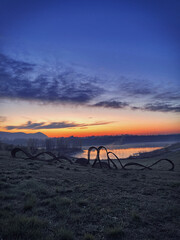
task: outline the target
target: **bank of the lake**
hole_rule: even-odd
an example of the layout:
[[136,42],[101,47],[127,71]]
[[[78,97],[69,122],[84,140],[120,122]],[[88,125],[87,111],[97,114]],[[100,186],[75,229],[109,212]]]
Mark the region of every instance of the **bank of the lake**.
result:
[[[106,147],[106,148],[114,153],[121,159],[125,158],[134,157],[138,156],[139,154],[146,153],[161,149],[171,145],[173,143],[169,142],[150,142],[148,143],[134,143],[119,145],[115,145],[113,144],[104,146]],[[90,146],[83,146],[82,151],[77,152],[74,156],[78,158],[87,158],[88,154],[88,150]],[[107,155],[105,151],[103,149],[101,152],[101,159],[106,159],[107,157]],[[92,159],[96,158],[96,151],[92,151],[91,153],[91,157]],[[94,146],[97,147],[99,146]]]

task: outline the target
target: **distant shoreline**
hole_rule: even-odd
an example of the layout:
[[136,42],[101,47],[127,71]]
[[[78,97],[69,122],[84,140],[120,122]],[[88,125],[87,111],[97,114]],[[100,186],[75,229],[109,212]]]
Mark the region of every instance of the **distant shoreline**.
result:
[[165,146],[160,149],[148,152],[139,153],[137,156],[130,156],[127,158],[125,159],[139,159],[148,158],[160,156],[163,154],[173,152],[179,151],[180,149],[180,144],[179,142],[177,143],[170,144],[167,146]]
[[[177,143],[178,142],[170,141],[172,142],[169,141],[165,142],[144,142],[134,143],[118,144],[107,144],[102,146],[104,146],[108,149],[110,150],[115,149],[122,149],[139,148],[151,148],[160,147],[162,148],[170,146]],[[86,150],[93,145],[83,145],[82,148],[82,150]],[[98,147],[101,145],[94,145],[92,146]]]
[[[148,148],[153,148],[151,149],[153,150],[143,152],[143,151],[133,155],[131,155],[127,157],[120,157],[117,155],[121,160],[122,160],[141,159],[154,157],[159,156],[160,156],[165,153],[170,153],[168,152],[176,151],[180,149],[180,143],[168,142],[164,143],[158,142],[159,143],[154,143],[150,142],[152,143],[136,143],[132,144],[116,145],[105,145],[106,149],[111,151],[117,154],[117,153],[112,150],[120,150],[118,149],[126,150],[135,148],[139,149]],[[87,152],[87,151],[90,146],[85,146],[84,145],[83,150]],[[102,161],[105,160],[106,158],[105,156],[105,159],[102,159]],[[153,149],[154,148],[159,148],[157,149]],[[96,147],[98,147],[97,145]]]

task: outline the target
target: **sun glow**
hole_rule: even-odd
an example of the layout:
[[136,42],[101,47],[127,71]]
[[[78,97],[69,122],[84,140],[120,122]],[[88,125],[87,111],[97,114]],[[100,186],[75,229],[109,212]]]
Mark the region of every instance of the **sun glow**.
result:
[[[7,117],[5,122],[1,122],[1,131],[20,132],[30,133],[41,132],[45,134],[49,137],[60,137],[77,136],[81,137],[86,136],[117,135],[126,134],[143,135],[180,133],[180,128],[179,119],[177,114],[173,114],[154,112],[145,112],[129,110],[111,110],[103,108],[97,109],[97,108],[77,106],[76,107],[68,105],[65,107],[62,105],[42,105],[35,103],[30,103],[23,101],[13,102],[9,100],[1,104],[1,108]],[[44,128],[23,128],[22,126],[26,125],[29,120],[33,123],[46,124],[63,122],[69,124],[73,123],[75,126],[70,127],[48,129]],[[21,126],[21,128],[13,128],[8,130],[6,126]]]

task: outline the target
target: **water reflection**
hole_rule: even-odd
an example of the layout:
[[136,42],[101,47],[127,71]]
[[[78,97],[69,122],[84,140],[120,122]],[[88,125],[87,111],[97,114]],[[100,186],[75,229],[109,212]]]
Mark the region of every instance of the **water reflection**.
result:
[[[129,148],[125,149],[115,148],[114,149],[112,148],[108,150],[111,151],[116,154],[119,158],[126,158],[133,155],[138,155],[140,153],[144,152],[148,152],[156,150],[162,148],[160,147],[143,147],[139,148]],[[79,153],[76,154],[76,157],[81,158],[87,158],[88,154],[88,149],[84,149],[83,152]],[[100,156],[101,159],[107,159],[106,152],[103,150],[102,149]],[[91,154],[91,159],[95,159],[97,154],[96,151],[92,151]]]

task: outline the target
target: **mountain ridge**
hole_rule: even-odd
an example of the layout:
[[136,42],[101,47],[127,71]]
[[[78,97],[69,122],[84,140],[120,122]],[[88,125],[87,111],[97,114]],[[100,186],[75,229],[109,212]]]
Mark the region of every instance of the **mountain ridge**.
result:
[[0,131],[0,139],[12,139],[10,140],[17,139],[24,139],[33,138],[40,139],[44,139],[48,138],[48,136],[40,132],[32,133],[16,132],[15,133],[7,132]]

